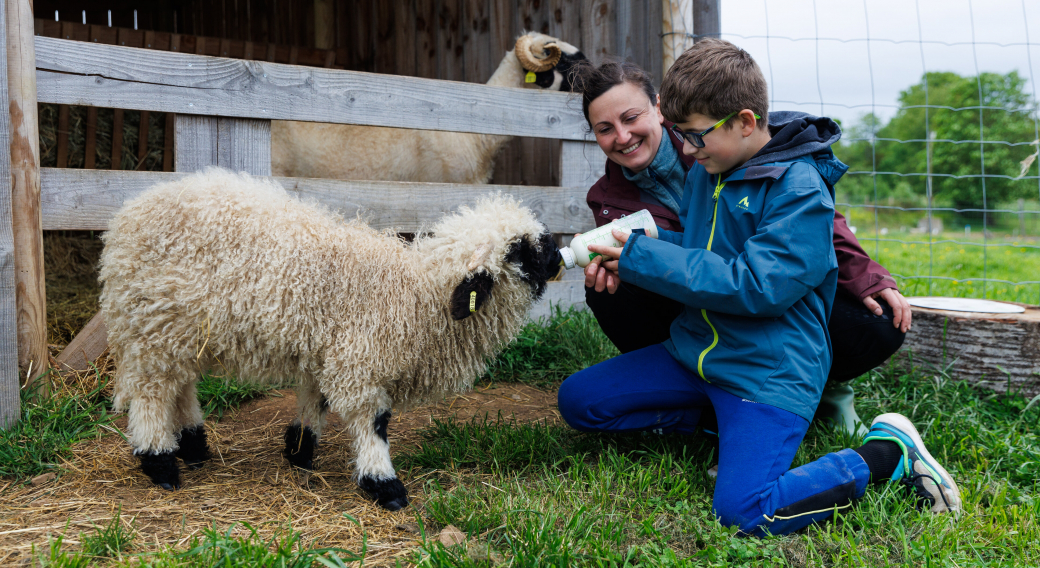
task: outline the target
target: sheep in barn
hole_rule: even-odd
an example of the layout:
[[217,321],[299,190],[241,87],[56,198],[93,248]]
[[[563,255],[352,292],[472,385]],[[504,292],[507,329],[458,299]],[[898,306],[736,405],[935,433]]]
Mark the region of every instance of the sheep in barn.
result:
[[[478,184],[486,183],[491,179],[496,155],[512,137],[507,136],[435,131],[407,130],[379,127],[286,121],[273,121],[271,127],[272,170],[275,176]],[[570,91],[569,71],[575,62],[586,58],[576,47],[544,34],[532,32],[518,37],[514,50],[507,53],[487,84],[510,87],[538,87],[550,90]],[[524,82],[528,71],[536,75],[533,83]]]
[[406,407],[471,387],[489,357],[514,338],[533,302],[543,294],[548,279],[559,270],[560,255],[547,229],[513,198],[492,195],[445,218],[411,243],[293,198],[277,183],[213,168],[179,180],[155,186],[125,204],[110,223],[100,264],[101,302],[116,366],[114,404],[128,411],[129,441],[151,481],[169,490],[181,486],[176,457],[192,468],[200,467],[209,456],[196,385],[201,373],[213,369],[245,381],[294,379],[297,384],[299,418],[285,431],[286,457],[295,465],[309,469],[329,408],[341,415],[353,435],[357,484],[382,506],[393,511],[408,504],[406,488],[396,477],[389,455],[387,428],[391,407]]

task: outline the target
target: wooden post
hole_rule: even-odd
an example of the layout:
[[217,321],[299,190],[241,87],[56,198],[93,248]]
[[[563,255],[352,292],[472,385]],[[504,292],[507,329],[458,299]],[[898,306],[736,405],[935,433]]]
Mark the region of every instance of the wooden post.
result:
[[[12,200],[11,155],[7,152],[0,152],[0,429],[13,426],[20,415],[16,286],[15,267],[15,249],[12,225]],[[0,57],[0,103],[8,109],[8,60]],[[0,113],[0,147],[10,148],[10,116],[6,113]],[[8,50],[6,22],[6,7],[1,7],[0,15],[0,41]]]
[[697,41],[706,37],[713,37],[717,38],[721,36],[721,23],[720,0],[693,0],[693,30]]
[[25,370],[27,384],[48,369],[47,337],[40,200],[39,142],[32,0],[5,0],[6,8],[7,51],[10,121],[11,197],[17,312],[18,361],[20,367]]
[[663,0],[662,27],[662,78],[674,62],[676,58],[693,45],[693,0]]

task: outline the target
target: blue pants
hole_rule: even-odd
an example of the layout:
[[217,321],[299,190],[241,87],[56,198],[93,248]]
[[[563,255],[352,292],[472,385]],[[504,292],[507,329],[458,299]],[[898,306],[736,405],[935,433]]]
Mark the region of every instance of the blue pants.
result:
[[569,425],[580,431],[640,431],[693,433],[702,409],[710,404],[717,414],[720,440],[719,467],[713,502],[714,514],[724,526],[738,526],[745,535],[786,534],[831,517],[835,511],[851,506],[852,500],[862,496],[871,475],[866,464],[853,449],[842,450],[790,471],[789,467],[809,425],[807,419],[776,407],[744,400],[708,383],[673,359],[662,345],[652,345],[611,359],[572,375],[561,386],[557,398],[561,415]]

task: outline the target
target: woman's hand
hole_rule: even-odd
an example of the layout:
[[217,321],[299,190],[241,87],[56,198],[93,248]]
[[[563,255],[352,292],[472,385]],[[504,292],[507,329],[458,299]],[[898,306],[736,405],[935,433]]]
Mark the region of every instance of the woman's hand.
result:
[[[604,245],[590,244],[588,250],[602,255],[593,258],[585,270],[585,287],[594,288],[597,292],[601,292],[605,289],[611,294],[615,293],[617,288],[621,281],[618,271],[619,260],[623,247],[611,247]],[[629,234],[615,229],[611,231],[615,239],[624,245],[629,238]]]
[[877,315],[882,315],[883,311],[881,307],[875,299],[880,297],[885,300],[893,309],[893,323],[895,327],[900,329],[901,332],[906,333],[911,327],[912,312],[909,303],[896,289],[888,288],[874,293],[862,299],[868,310]]

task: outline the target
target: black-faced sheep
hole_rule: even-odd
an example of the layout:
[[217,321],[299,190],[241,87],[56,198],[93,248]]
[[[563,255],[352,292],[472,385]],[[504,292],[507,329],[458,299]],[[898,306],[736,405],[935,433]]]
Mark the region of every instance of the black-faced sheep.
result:
[[[483,184],[491,179],[496,155],[512,137],[492,135],[288,121],[273,121],[271,127],[272,170],[276,176],[363,180],[375,180]],[[568,72],[575,62],[586,58],[576,47],[549,36],[533,32],[520,36],[513,51],[508,52],[487,84],[495,86],[524,87],[569,91]],[[527,71],[535,72],[535,82],[524,82]]]
[[560,255],[546,228],[512,198],[492,195],[447,217],[411,243],[295,199],[274,182],[212,168],[180,180],[155,186],[127,203],[111,221],[101,260],[102,308],[115,361],[115,407],[129,409],[129,439],[146,475],[165,489],[180,487],[177,457],[194,469],[209,457],[195,384],[203,372],[212,371],[247,381],[294,379],[298,386],[299,418],[286,432],[286,457],[295,465],[309,469],[328,408],[342,415],[354,438],[357,482],[383,507],[394,510],[407,505],[407,493],[391,465],[386,430],[391,407],[405,407],[468,388],[485,367],[485,360],[514,338],[529,309],[558,268]]

